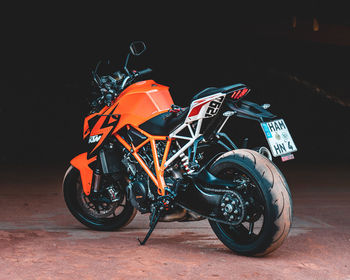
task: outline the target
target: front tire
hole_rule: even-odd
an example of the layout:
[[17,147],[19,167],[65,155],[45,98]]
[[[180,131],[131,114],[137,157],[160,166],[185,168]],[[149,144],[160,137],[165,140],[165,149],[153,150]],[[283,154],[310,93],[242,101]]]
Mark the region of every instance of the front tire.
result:
[[94,215],[91,209],[87,209],[86,204],[83,200],[85,195],[81,186],[80,173],[77,169],[72,166],[70,166],[67,171],[63,183],[63,189],[64,199],[69,210],[76,219],[86,226],[95,230],[106,231],[110,231],[119,229],[125,226],[131,222],[135,216],[137,211],[125,197],[121,204],[115,205],[115,209],[113,209],[110,216]]
[[[229,248],[238,254],[250,256],[262,256],[270,253],[280,247],[287,236],[291,226],[292,216],[292,204],[291,195],[286,181],[280,170],[270,161],[260,154],[252,150],[244,149],[240,149],[234,151],[228,152],[221,156],[214,162],[210,168],[211,173],[220,178],[237,180],[237,176],[240,178],[247,178],[252,190],[246,192],[250,193],[254,196],[258,209],[262,209],[257,217],[257,221],[253,223],[252,218],[248,224],[246,217],[245,223],[233,226],[213,221],[209,221],[214,232],[221,241]],[[260,223],[259,228],[253,231],[254,223]]]

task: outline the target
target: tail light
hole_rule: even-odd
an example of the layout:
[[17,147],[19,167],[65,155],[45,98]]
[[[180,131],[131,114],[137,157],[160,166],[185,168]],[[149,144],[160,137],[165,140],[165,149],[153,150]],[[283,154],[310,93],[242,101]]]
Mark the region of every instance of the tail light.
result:
[[250,89],[246,88],[242,88],[244,89],[237,90],[233,92],[232,92],[231,97],[232,99],[239,100],[240,99],[249,93]]

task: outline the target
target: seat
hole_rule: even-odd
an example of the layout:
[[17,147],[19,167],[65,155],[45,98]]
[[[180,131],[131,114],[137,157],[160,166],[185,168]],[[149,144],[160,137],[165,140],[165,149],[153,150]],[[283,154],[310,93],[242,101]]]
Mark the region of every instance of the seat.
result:
[[184,122],[187,115],[189,111],[189,107],[185,107],[187,108],[183,108],[178,112],[166,112],[158,115],[141,124],[139,127],[143,130],[151,134],[152,135],[162,136],[166,136],[170,134],[175,128]]
[[216,93],[220,92],[218,88],[214,87],[211,87],[207,88],[194,95],[191,101],[192,102],[194,100],[208,96],[209,96]]
[[[139,127],[143,130],[153,135],[162,136],[166,136],[170,134],[178,126],[184,122],[187,115],[189,111],[190,107],[181,108],[180,112],[166,112],[158,115],[141,124]],[[210,87],[205,89],[194,95],[191,102],[197,99],[209,96],[218,93],[225,93],[229,92],[246,87],[244,84],[236,84],[228,86],[219,88],[214,87]]]
[[238,84],[234,84],[232,85],[219,88],[214,87],[210,87],[205,89],[194,95],[194,96],[191,101],[191,102],[194,100],[212,95],[218,93],[224,93],[240,89],[244,87],[246,87],[246,85],[239,83]]

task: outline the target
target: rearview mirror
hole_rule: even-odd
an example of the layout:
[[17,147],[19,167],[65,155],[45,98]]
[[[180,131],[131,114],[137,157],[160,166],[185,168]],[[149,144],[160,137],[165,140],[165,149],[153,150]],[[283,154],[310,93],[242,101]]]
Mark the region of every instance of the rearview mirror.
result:
[[142,54],[146,49],[146,46],[144,42],[142,41],[135,41],[130,44],[130,50],[133,55],[138,56]]

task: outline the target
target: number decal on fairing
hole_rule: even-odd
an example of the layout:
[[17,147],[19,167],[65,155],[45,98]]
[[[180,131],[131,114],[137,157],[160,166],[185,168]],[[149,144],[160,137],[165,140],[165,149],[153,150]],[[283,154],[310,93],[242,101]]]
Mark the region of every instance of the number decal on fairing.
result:
[[193,101],[191,105],[190,110],[185,122],[188,123],[201,119],[205,118],[209,118],[215,116],[218,112],[223,102],[226,95],[222,93],[217,93],[217,94],[201,98]]
[[222,103],[225,96],[221,96],[217,98],[209,103],[209,105],[205,114],[205,117],[212,117],[217,114],[218,111],[221,106]]

